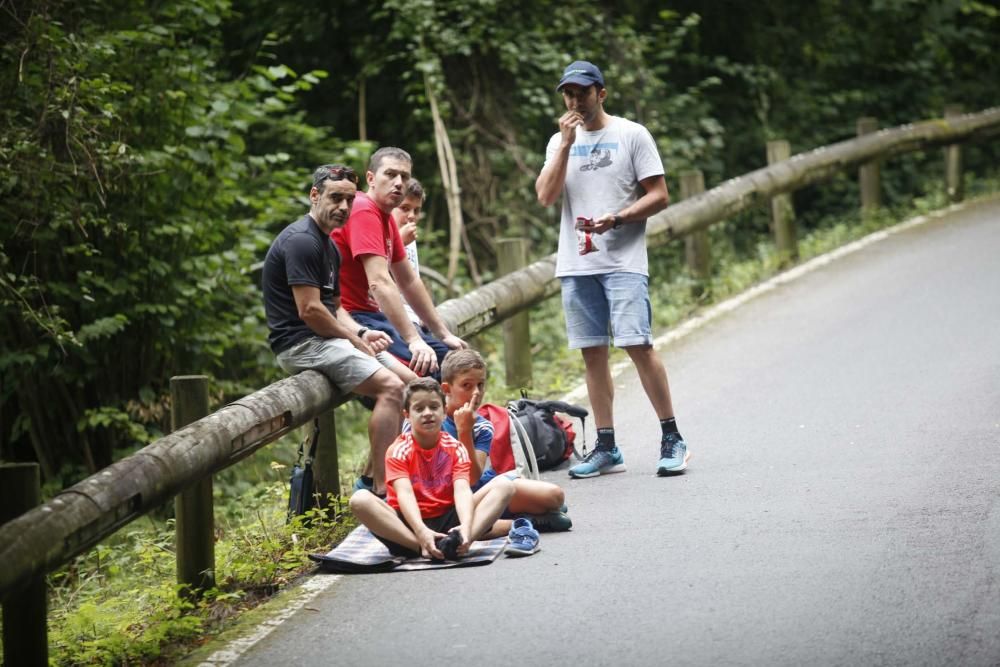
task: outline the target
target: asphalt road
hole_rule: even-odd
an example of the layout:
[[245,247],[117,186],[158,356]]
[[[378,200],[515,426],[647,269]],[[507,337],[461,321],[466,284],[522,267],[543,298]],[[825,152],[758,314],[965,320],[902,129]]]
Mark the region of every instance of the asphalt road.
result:
[[244,655],[238,665],[660,665],[1000,665],[1000,203],[993,202],[905,231],[785,284],[661,350],[669,371],[679,423],[693,453],[690,471],[680,478],[655,478],[658,425],[632,371],[617,379],[616,421],[629,471],[589,480],[569,480],[561,469],[548,477],[565,485],[575,527],[569,534],[543,535],[542,551],[528,559],[504,559],[479,568],[343,577]]

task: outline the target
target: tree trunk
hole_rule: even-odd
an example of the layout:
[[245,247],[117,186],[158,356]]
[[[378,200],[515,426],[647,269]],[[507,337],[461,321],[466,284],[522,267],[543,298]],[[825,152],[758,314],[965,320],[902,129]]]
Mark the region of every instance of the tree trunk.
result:
[[450,237],[448,271],[447,276],[450,293],[454,293],[454,278],[457,270],[459,256],[461,250],[463,222],[460,200],[460,192],[455,161],[450,141],[437,104],[437,100],[428,76],[425,73],[425,86],[433,120],[436,147],[441,175],[447,203],[450,223],[449,236]]

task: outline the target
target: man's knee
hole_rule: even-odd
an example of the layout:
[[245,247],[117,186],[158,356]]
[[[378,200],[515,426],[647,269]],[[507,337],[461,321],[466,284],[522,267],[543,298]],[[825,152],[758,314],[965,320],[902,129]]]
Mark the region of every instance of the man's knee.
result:
[[377,371],[375,378],[376,382],[375,389],[377,400],[385,400],[402,404],[402,398],[405,384],[401,378],[394,373],[385,369]]
[[636,345],[624,348],[631,359],[635,364],[654,367],[663,365],[655,349],[652,345]]

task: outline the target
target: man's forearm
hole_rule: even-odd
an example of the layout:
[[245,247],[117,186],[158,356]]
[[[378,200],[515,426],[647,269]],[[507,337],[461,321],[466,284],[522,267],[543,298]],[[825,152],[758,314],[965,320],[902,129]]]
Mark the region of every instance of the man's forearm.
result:
[[669,203],[669,195],[665,180],[661,177],[659,178],[646,180],[645,184],[649,186],[637,201],[616,213],[626,221],[646,219],[665,209]]
[[328,310],[325,305],[308,307],[300,316],[304,323],[318,336],[325,338],[349,338],[356,333],[356,328],[352,331],[346,324]]
[[565,182],[571,145],[564,146],[560,145],[557,155],[543,168],[536,181],[536,193],[539,203],[544,206],[549,206],[555,203],[562,193]]
[[[372,294],[380,309],[407,344],[417,341],[422,339],[407,314],[403,305],[403,301],[395,284],[387,284],[379,282],[372,284]],[[422,314],[415,309],[418,315]]]
[[418,280],[414,283],[398,286],[409,305],[424,324],[436,337],[443,338],[450,332],[447,326],[437,311],[430,297],[422,283]]

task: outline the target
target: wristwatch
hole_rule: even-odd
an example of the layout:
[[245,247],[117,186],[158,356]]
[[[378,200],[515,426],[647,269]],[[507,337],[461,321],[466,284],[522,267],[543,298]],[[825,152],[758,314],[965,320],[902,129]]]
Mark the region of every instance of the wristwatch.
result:
[[613,223],[612,229],[618,229],[624,222],[623,218],[619,215],[613,215],[614,222]]
[[369,329],[366,327],[361,327],[357,333],[358,338],[362,338]]

